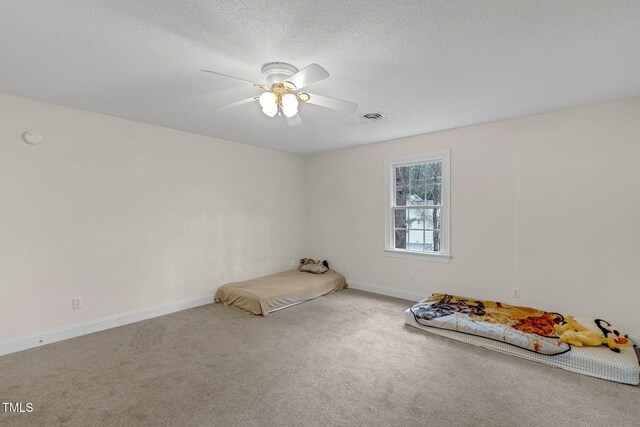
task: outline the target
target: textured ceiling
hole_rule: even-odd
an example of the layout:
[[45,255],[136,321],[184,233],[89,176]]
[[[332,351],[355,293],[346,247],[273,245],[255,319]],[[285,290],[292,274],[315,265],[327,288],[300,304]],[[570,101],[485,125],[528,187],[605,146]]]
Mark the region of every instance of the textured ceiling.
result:
[[[158,125],[299,154],[309,154],[429,132],[640,95],[640,1],[516,1],[411,1],[385,2],[359,1],[337,2],[313,0],[236,1],[74,0],[62,1],[0,0],[0,91]],[[289,129],[283,119],[264,117],[256,103],[216,112],[214,107],[256,95],[253,87],[197,71],[204,68],[258,82],[262,64],[282,60],[301,68],[315,61],[329,72],[331,77],[307,88],[311,92],[358,102],[359,108],[352,116],[306,104],[300,108],[303,125]],[[373,123],[359,119],[360,114],[381,111],[387,118]]]

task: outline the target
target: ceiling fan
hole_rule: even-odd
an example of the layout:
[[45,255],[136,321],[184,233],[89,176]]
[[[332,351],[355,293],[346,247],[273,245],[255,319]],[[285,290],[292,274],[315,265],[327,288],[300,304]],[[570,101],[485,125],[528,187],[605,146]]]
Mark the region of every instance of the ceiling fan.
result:
[[297,110],[301,103],[307,103],[352,114],[357,108],[357,104],[343,100],[301,91],[305,87],[329,77],[329,73],[322,67],[314,63],[298,71],[294,66],[281,62],[266,63],[262,68],[262,75],[266,84],[254,83],[246,80],[209,70],[200,70],[205,72],[235,80],[255,87],[264,91],[261,95],[252,97],[217,108],[218,109],[226,109],[253,102],[258,101],[264,114],[270,117],[283,114],[290,127],[299,126],[302,122]]

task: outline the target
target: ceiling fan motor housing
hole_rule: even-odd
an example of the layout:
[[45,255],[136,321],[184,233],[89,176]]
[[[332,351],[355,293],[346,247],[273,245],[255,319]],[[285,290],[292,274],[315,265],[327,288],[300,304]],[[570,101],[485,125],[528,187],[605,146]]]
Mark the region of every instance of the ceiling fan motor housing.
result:
[[273,62],[265,64],[262,68],[262,75],[265,82],[270,86],[274,85],[276,83],[281,83],[294,74],[298,71],[295,67],[289,64],[281,62]]

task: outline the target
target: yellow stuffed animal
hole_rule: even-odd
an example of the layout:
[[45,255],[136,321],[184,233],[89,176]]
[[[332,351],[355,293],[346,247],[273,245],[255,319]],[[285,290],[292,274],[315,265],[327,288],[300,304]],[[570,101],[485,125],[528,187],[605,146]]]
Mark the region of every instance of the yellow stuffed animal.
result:
[[561,341],[572,345],[578,347],[582,347],[583,345],[590,346],[599,346],[603,344],[601,335],[596,332],[592,331],[584,332],[577,332],[572,330],[564,331],[560,337]]
[[554,329],[559,336],[561,341],[577,347],[582,347],[583,345],[592,346],[598,346],[603,344],[599,333],[591,331],[587,328],[576,321],[572,316],[568,316],[563,324],[559,325],[558,324],[554,325]]
[[604,333],[595,332],[589,329],[575,320],[572,316],[568,316],[563,324],[554,326],[555,331],[561,341],[577,347],[588,346],[594,346],[607,345],[613,352],[620,352],[620,348],[632,345],[626,337],[621,336],[615,331],[608,331],[605,337],[604,331],[605,329],[603,323],[607,323],[607,326],[612,326],[607,322],[597,319],[596,324]]

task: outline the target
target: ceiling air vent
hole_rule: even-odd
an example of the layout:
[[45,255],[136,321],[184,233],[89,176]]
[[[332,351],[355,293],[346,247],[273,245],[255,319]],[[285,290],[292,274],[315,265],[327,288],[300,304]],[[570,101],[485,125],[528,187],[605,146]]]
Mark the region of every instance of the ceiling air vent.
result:
[[372,113],[367,113],[361,116],[361,117],[363,120],[372,121],[377,121],[383,119],[385,116],[383,114],[376,112],[370,112]]

